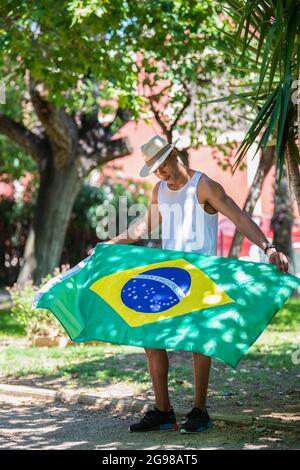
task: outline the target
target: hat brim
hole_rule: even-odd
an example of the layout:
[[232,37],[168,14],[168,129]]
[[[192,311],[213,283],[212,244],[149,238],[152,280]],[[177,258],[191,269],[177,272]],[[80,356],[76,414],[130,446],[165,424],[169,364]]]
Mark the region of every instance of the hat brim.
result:
[[145,177],[154,172],[163,162],[168,156],[174,148],[176,144],[180,139],[179,137],[168,149],[153,165],[149,166],[146,164],[142,167],[138,176]]

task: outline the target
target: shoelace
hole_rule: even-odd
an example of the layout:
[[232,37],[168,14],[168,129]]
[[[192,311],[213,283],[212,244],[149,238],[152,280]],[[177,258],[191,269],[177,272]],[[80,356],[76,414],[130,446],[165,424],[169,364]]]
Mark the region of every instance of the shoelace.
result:
[[151,415],[152,417],[155,413],[155,411],[153,410],[148,410],[145,414],[143,418],[142,419],[143,422],[149,422],[151,419]]
[[202,410],[198,410],[200,409],[193,408],[186,416],[186,418],[195,417],[201,415],[199,414],[204,414],[206,416],[208,415]]
[[[147,422],[151,421],[151,416],[156,415],[159,413],[155,410],[148,410],[145,414],[143,418],[142,419],[143,422]],[[173,409],[172,410],[173,412]]]

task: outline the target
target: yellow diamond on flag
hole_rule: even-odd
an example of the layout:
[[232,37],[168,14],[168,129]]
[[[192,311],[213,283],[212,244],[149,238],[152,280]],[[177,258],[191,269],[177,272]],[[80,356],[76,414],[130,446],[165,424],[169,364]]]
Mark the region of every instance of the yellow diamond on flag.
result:
[[89,288],[98,295],[106,302],[132,327],[136,327],[204,309],[235,302],[228,294],[200,269],[184,259],[180,258],[174,260],[155,263],[124,270],[102,277],[92,284]]

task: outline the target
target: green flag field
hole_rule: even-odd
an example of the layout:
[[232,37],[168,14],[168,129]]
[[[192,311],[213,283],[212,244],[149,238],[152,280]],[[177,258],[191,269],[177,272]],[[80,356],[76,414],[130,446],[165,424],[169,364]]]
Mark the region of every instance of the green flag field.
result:
[[292,293],[300,284],[300,279],[288,273],[280,273],[275,265],[244,261],[216,256],[209,256],[195,253],[127,245],[102,243],[97,245],[92,255],[88,257],[66,272],[53,278],[37,292],[32,307],[49,309],[62,324],[72,341],[80,343],[92,340],[140,347],[184,350],[198,352],[218,359],[235,368],[243,356],[264,330],[277,312]]

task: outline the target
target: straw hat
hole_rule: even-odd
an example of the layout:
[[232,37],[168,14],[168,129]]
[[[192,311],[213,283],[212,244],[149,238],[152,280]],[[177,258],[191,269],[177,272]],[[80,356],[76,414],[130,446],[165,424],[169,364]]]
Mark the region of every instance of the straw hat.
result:
[[143,177],[147,176],[155,171],[163,162],[168,156],[174,148],[176,144],[181,138],[176,139],[174,143],[170,144],[162,137],[158,135],[156,135],[147,142],[141,146],[142,156],[144,160],[145,164],[140,171],[140,176]]

